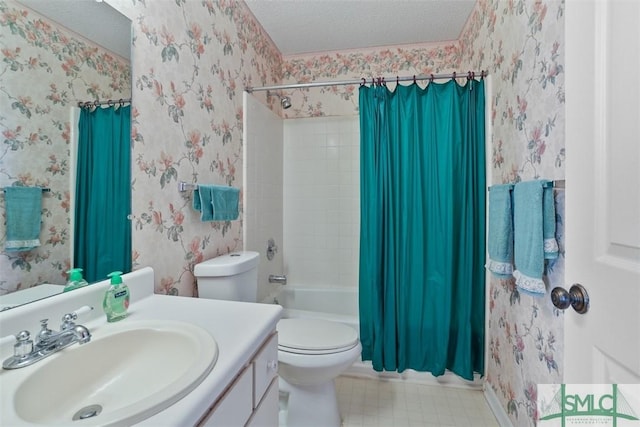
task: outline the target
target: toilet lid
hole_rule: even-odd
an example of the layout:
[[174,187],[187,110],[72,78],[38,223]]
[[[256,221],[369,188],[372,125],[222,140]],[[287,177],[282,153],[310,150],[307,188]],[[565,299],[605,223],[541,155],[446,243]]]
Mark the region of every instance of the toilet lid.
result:
[[284,351],[296,352],[304,352],[318,354],[324,352],[329,352],[333,353],[354,347],[358,342],[358,336],[355,329],[347,325],[326,320],[299,318],[291,318],[289,319],[282,319],[278,322],[277,326],[279,345]]

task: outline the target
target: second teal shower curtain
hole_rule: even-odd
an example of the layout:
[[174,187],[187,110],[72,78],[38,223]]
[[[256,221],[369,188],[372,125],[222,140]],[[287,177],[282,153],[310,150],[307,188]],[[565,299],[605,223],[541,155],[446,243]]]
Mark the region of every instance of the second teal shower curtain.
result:
[[384,86],[360,86],[361,179],[360,288],[360,337],[363,347],[362,360],[372,360],[374,370],[401,371],[411,369],[442,375],[447,369],[466,379],[473,379],[474,372],[483,373],[484,359],[485,162],[484,119],[484,81],[469,80],[463,87],[452,80],[442,84],[430,83],[424,90],[416,84],[397,87],[393,93]]
[[90,282],[106,279],[107,274],[113,271],[130,272],[132,267],[131,242],[131,221],[127,218],[131,211],[131,180],[130,105],[121,107],[97,108],[93,111],[82,109],[80,114],[75,206],[74,251],[74,267],[83,269],[85,279]]

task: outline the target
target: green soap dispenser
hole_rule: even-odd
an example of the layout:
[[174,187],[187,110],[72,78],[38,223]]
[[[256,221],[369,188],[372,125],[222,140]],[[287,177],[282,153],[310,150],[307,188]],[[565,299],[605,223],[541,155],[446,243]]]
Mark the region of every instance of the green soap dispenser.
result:
[[89,285],[87,281],[83,279],[82,274],[82,268],[75,268],[66,272],[70,275],[65,287],[64,286],[63,292],[67,292],[82,287]]
[[117,271],[109,274],[108,276],[111,280],[111,285],[105,294],[103,302],[103,308],[108,322],[115,322],[124,319],[127,315],[127,311],[129,306],[130,294],[128,286],[122,282],[122,278],[120,276],[122,272]]

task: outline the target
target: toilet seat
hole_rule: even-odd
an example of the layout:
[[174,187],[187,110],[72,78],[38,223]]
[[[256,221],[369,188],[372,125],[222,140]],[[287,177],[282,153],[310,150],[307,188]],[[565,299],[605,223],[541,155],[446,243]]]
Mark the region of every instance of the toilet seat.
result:
[[329,354],[343,352],[354,348],[359,342],[357,333],[354,328],[340,323],[320,319],[291,318],[280,320],[277,325],[279,343],[278,347],[280,351],[284,351],[289,353],[315,355]]

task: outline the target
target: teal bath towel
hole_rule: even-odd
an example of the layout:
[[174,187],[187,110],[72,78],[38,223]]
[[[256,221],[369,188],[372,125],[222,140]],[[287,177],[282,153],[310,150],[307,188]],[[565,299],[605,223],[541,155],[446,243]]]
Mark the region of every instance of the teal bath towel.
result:
[[232,187],[209,185],[199,185],[193,195],[193,208],[201,213],[201,221],[227,221],[237,219],[239,215],[239,189]]
[[[545,257],[557,257],[558,250],[555,238],[551,233],[555,234],[555,211],[553,203],[553,189],[547,180],[535,180],[516,184],[514,188],[514,250],[515,270],[513,274],[516,279],[516,284],[520,290],[533,295],[540,296],[545,295],[546,289],[543,280]],[[548,252],[544,249],[548,248]]]
[[33,249],[41,245],[39,240],[41,224],[42,196],[42,189],[38,187],[21,187],[13,186],[11,187],[5,187],[6,229],[6,238],[5,247],[6,251],[25,251]]
[[489,214],[488,237],[488,250],[489,258],[486,268],[495,276],[501,278],[508,278],[512,276],[513,272],[513,223],[512,198],[512,184],[504,184],[502,185],[495,185],[490,188],[489,195]]

